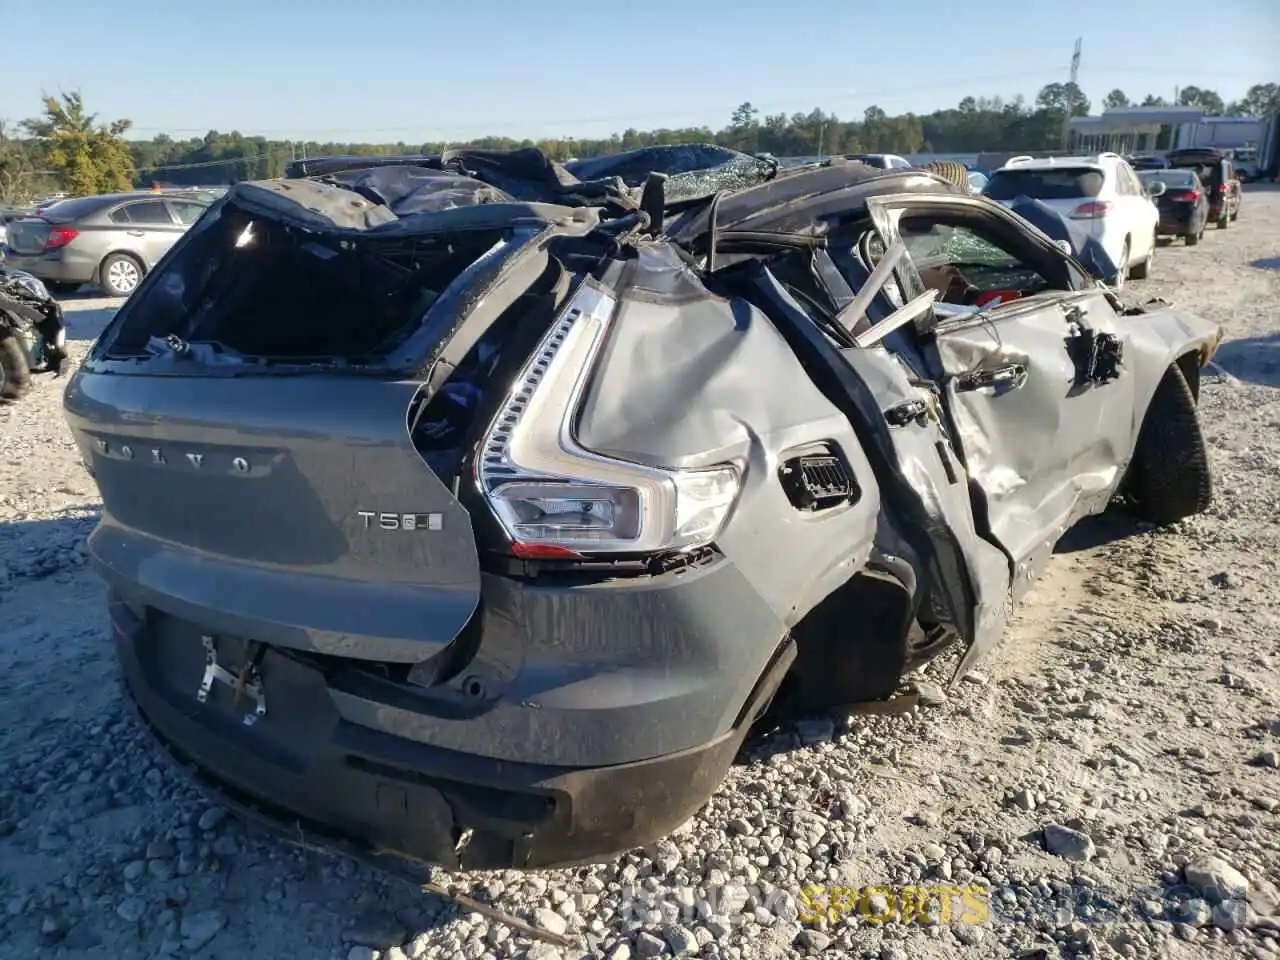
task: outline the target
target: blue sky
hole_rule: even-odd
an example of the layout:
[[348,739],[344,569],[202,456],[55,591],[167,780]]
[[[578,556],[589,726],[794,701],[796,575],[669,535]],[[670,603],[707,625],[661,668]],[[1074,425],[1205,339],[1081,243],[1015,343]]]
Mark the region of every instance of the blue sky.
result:
[[215,0],[132,0],[123,6],[94,0],[0,0],[4,13],[0,119],[15,121],[38,112],[40,92],[79,88],[99,118],[132,118],[136,137],[201,135],[211,128],[295,139],[373,141],[463,139],[490,133],[518,136],[596,136],[633,127],[724,125],[736,104],[748,99],[766,112],[808,111],[816,106],[853,119],[874,103],[892,114],[954,105],[965,95],[1033,95],[1046,82],[1066,80],[1075,37],[1084,38],[1079,82],[1096,104],[1114,86],[1137,98],[1151,91],[1170,98],[1178,84],[1214,88],[1230,101],[1255,82],[1280,81],[1280,2],[1273,0],[991,0],[975,3],[917,0],[901,4],[824,0],[788,4],[762,0],[646,0],[614,4],[500,0],[370,0],[364,4],[334,0]]

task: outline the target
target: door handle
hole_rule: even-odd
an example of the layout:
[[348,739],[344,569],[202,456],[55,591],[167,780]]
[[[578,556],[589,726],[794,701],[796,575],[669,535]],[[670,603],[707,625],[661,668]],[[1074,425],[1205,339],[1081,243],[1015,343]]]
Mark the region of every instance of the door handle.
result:
[[130,230],[126,232],[129,236],[138,237],[140,238],[145,236],[145,232],[138,230]]
[[995,387],[998,393],[1019,389],[1025,385],[1028,374],[1027,369],[1023,364],[1011,363],[1003,366],[971,372],[956,378],[956,388],[958,392],[966,392],[989,387]]

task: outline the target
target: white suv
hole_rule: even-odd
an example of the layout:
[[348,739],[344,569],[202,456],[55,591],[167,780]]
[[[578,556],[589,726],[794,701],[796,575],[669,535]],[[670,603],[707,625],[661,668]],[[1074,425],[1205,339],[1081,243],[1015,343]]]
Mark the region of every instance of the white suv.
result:
[[1086,229],[1104,248],[1119,270],[1113,284],[1120,288],[1127,277],[1141,279],[1148,276],[1154,256],[1159,213],[1129,163],[1116,153],[1102,153],[1094,156],[1035,158],[1028,156],[1014,157],[992,174],[982,193],[991,199],[1010,205],[1018,196],[1027,196],[1043,202]]

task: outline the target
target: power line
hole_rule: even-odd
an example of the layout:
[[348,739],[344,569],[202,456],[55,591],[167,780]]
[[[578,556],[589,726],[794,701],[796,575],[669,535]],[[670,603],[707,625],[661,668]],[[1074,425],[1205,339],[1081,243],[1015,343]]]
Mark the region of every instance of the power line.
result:
[[[811,88],[793,93],[787,101],[751,102],[761,112],[792,109],[805,97],[838,95],[828,106],[856,103],[868,104],[876,98],[955,91],[956,84],[952,82],[914,87],[897,86],[865,90],[850,90],[847,86]],[[739,104],[733,103],[672,112],[647,111],[643,114],[616,114],[608,116],[559,118],[539,122],[542,128],[608,123],[634,125],[640,123],[665,123],[699,117],[718,110],[728,114]],[[414,139],[456,140],[460,137],[430,137],[431,123],[379,127],[334,127],[328,128],[272,127],[282,140],[287,133],[304,134],[312,137],[342,135],[348,140],[378,134],[414,134]],[[528,120],[515,119],[496,121],[475,121],[449,125],[450,131],[478,131],[495,134],[514,128],[527,127]],[[1020,73],[965,78],[965,85],[1011,83],[1036,83],[1044,78],[1041,74]],[[133,126],[130,130],[148,133],[208,133],[211,126],[197,127]],[[1126,78],[1168,78],[1168,71],[1135,69],[1121,69],[1118,74]],[[1253,79],[1255,74],[1240,72],[1200,72],[1201,80]]]
[[[876,97],[894,96],[955,90],[953,83],[935,84],[916,87],[897,86],[866,90],[850,90],[847,86],[812,88],[794,93],[787,101],[751,102],[761,112],[793,109],[803,96],[819,96],[840,93],[835,103],[867,102]],[[717,110],[729,114],[739,105],[741,101],[676,112],[648,111],[642,114],[614,114],[606,116],[558,118],[540,122],[540,126],[568,126],[607,123],[670,122],[674,119],[685,118]],[[278,132],[301,131],[318,134],[359,133],[416,133],[430,128],[431,124],[417,124],[382,127],[300,128],[272,128]],[[517,119],[501,121],[476,121],[450,125],[450,130],[476,130],[491,131],[527,125],[528,121]],[[1040,79],[1038,74],[1018,73],[969,78],[965,82],[973,84],[1024,82]],[[145,132],[201,133],[209,131],[210,127],[155,127],[135,126],[130,129]]]

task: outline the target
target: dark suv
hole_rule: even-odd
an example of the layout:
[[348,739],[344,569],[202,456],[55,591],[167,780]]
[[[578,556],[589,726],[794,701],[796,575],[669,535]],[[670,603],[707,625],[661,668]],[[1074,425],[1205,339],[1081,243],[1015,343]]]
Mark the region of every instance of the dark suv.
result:
[[719,784],[749,728],[772,707],[818,711],[893,695],[906,671],[959,644],[956,679],[1000,640],[1007,611],[1047,562],[1062,532],[1123,494],[1142,518],[1163,524],[1207,509],[1212,489],[1194,396],[1219,328],[1186,312],[1125,304],[1024,218],[925,171],[834,162],[791,169],[739,153],[698,171],[685,147],[644,155],[657,173],[630,189],[625,156],[583,181],[536,150],[304,161],[290,179],[237,184],[201,218],[119,311],[67,386],[65,412],[104,503],[88,549],[109,586],[110,618],[128,696],[160,744],[224,798],[311,841],[345,843],[457,867],[539,867],[599,859],[664,835],[695,813]]
[[1218,229],[1226,229],[1230,222],[1238,219],[1242,196],[1242,185],[1235,173],[1234,162],[1229,154],[1221,150],[1205,148],[1185,148],[1171,151],[1165,155],[1170,168],[1194,170],[1208,195],[1209,205],[1208,220],[1217,224]]

